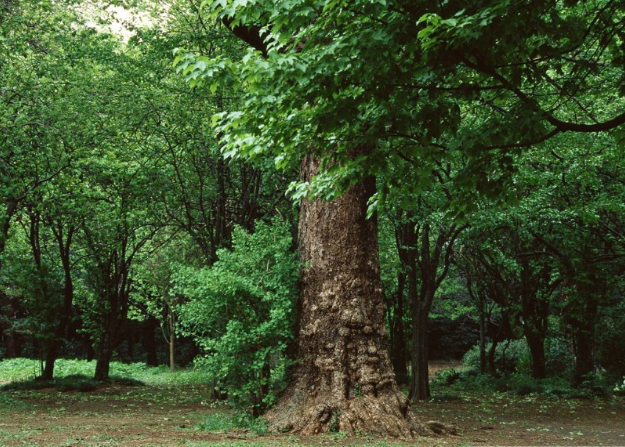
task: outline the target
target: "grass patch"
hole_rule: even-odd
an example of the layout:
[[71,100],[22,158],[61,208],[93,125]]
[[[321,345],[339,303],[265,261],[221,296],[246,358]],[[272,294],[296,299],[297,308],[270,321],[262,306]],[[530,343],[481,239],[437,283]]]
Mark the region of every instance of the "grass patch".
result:
[[112,377],[108,382],[99,382],[82,374],[71,374],[71,375],[50,380],[44,380],[36,379],[16,381],[3,385],[0,390],[5,391],[26,391],[39,390],[53,388],[60,392],[68,392],[72,391],[83,392],[90,392],[113,384],[132,387],[135,386],[144,386],[143,382],[137,380],[132,378],[120,378]]
[[220,412],[208,415],[201,421],[197,423],[196,427],[201,431],[218,432],[229,431],[240,428],[235,422],[234,418],[229,414]]
[[239,430],[248,430],[257,434],[264,434],[268,432],[267,424],[262,418],[254,418],[248,415],[241,413],[216,412],[205,416],[202,421],[196,423],[196,428],[202,431],[217,432],[223,432]]
[[22,411],[28,409],[29,407],[28,405],[20,401],[14,399],[10,396],[0,392],[0,414],[13,411]]
[[[197,369],[181,369],[171,373],[168,366],[150,367],[143,363],[137,363],[127,364],[119,362],[111,362],[110,369],[112,383],[129,386],[150,385],[180,385],[207,384],[208,376],[204,371]],[[0,361],[0,383],[14,383],[18,382],[31,383],[27,389],[38,389],[47,388],[56,385],[47,383],[36,384],[32,383],[42,373],[42,365],[39,360],[33,359],[17,358],[19,359],[7,359]],[[55,380],[71,377],[84,377],[83,382],[89,377],[94,377],[96,361],[59,359],[55,364]]]

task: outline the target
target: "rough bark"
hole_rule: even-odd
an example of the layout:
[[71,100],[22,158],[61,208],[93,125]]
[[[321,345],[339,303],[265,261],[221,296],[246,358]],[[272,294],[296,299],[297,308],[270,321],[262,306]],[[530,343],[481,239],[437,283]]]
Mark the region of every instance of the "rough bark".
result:
[[[426,430],[414,420],[407,397],[397,387],[388,352],[388,334],[385,327],[382,289],[379,272],[377,229],[376,218],[366,219],[367,201],[375,191],[375,179],[369,178],[351,188],[336,201],[303,201],[301,206],[300,225],[300,251],[304,264],[302,279],[301,311],[299,317],[298,352],[299,362],[295,369],[292,383],[277,404],[266,416],[272,430],[314,434],[330,431],[341,431],[352,435],[356,431],[409,438]],[[316,172],[317,162],[309,157],[303,164],[303,179],[308,180]]]

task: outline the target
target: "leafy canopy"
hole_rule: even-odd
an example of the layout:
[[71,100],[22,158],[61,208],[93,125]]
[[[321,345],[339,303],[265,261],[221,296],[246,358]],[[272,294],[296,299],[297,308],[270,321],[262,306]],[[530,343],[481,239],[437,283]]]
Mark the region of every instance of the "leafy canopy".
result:
[[[622,21],[625,16],[625,4],[609,0],[570,2],[495,0],[468,3],[454,0],[448,2],[391,0],[321,1],[300,0],[256,2],[236,0],[204,1],[212,20],[221,21],[253,46],[243,58],[211,57],[178,51],[175,63],[193,86],[208,84],[213,90],[225,85],[241,90],[243,97],[237,109],[216,114],[213,119],[226,156],[271,157],[279,168],[295,165],[309,152],[322,160],[323,171],[308,184],[291,185],[295,198],[310,193],[330,199],[364,176],[374,174],[383,179],[385,186],[378,194],[382,199],[399,191],[418,192],[431,181],[431,171],[452,159],[464,161],[455,182],[465,193],[454,203],[459,213],[477,196],[500,197],[510,186],[513,153],[566,132],[594,132],[618,129],[625,120],[623,109],[624,51]],[[399,181],[408,170],[416,181],[407,183]]]

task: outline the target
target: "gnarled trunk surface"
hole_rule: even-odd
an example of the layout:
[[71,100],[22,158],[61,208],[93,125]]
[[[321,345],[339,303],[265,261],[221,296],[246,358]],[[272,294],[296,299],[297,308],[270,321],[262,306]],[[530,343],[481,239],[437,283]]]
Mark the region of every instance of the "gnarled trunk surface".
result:
[[[300,250],[304,266],[298,340],[298,364],[295,369],[292,383],[277,404],[266,416],[271,428],[277,431],[290,431],[309,434],[331,431],[340,431],[350,434],[358,431],[406,438],[425,433],[424,426],[417,424],[413,417],[408,400],[397,386],[388,352],[388,335],[385,327],[383,307],[383,295],[379,271],[377,225],[375,218],[366,219],[367,202],[375,190],[375,179],[370,178],[352,187],[336,201],[302,201],[300,221]],[[310,157],[303,165],[303,179],[308,180],[316,173],[317,163]]]

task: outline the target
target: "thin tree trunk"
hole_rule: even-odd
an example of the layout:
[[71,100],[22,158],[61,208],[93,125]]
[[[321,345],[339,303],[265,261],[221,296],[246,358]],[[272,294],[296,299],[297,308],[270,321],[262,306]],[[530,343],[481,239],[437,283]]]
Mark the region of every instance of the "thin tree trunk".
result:
[[[353,186],[337,200],[331,202],[302,200],[300,219],[300,252],[304,267],[302,279],[301,311],[299,317],[298,354],[299,362],[295,370],[292,383],[273,409],[266,416],[272,429],[310,434],[338,430],[350,434],[359,431],[397,437],[410,437],[425,430],[414,421],[408,400],[397,386],[388,351],[388,334],[385,327],[383,297],[378,258],[377,223],[375,218],[366,219],[367,203],[375,189],[375,178],[370,178]],[[310,157],[304,161],[302,169],[303,180],[307,181],[316,173],[318,163]]]
[[404,334],[403,320],[404,316],[404,308],[403,304],[404,298],[404,289],[406,276],[404,272],[399,272],[398,277],[397,300],[393,315],[393,320],[391,338],[391,352],[394,372],[395,372],[397,383],[401,385],[408,383],[407,357],[406,340]]
[[108,346],[104,346],[98,350],[96,363],[96,367],[94,376],[94,380],[101,381],[107,381],[109,378],[110,368],[110,364],[112,356],[112,350]]
[[496,353],[497,347],[499,343],[499,339],[497,337],[493,337],[491,345],[488,351],[487,356],[488,372],[492,375],[497,375]]
[[45,361],[43,370],[41,375],[39,378],[42,380],[52,380],[54,376],[54,372],[55,362],[58,357],[58,346],[57,341],[51,341],[46,352],[45,357]]
[[479,345],[480,367],[480,374],[486,374],[487,370],[487,361],[486,342],[487,326],[490,321],[487,314],[485,298],[482,292],[477,295],[473,292],[472,281],[469,277],[467,283],[467,287],[469,295],[474,303],[477,305],[479,321]]
[[428,325],[428,312],[424,312],[420,307],[419,303],[414,303],[412,315],[413,319],[412,344],[413,344],[412,355],[412,369],[411,384],[409,396],[409,400],[424,400],[430,398],[428,359],[428,347],[427,343]]
[[537,379],[542,379],[546,377],[546,364],[545,359],[544,338],[539,334],[534,334],[531,330],[527,330],[525,333],[527,343],[530,351],[531,375]]
[[586,328],[576,328],[575,333],[574,345],[575,355],[574,386],[578,386],[591,378],[591,375],[594,371],[594,357],[592,329]]
[[61,345],[66,337],[72,312],[74,287],[71,273],[70,248],[74,232],[74,228],[70,227],[67,232],[66,238],[64,238],[62,225],[57,228],[53,231],[58,244],[59,252],[64,272],[63,302],[53,340],[50,344],[46,353],[45,366],[41,378],[45,380],[52,380],[54,376],[54,367],[60,351]]
[[596,296],[589,292],[584,294],[586,298],[578,314],[573,320],[575,362],[574,379],[574,385],[577,386],[590,379],[595,370],[594,349],[594,335],[595,325],[598,309],[598,300]]
[[146,352],[146,364],[149,366],[158,366],[158,358],[156,348],[156,344],[155,331],[158,325],[156,318],[149,316],[145,322],[144,331],[144,348]]
[[170,372],[174,373],[175,369],[175,317],[171,306],[168,306],[168,328],[169,338],[168,342],[169,350],[169,358]]

